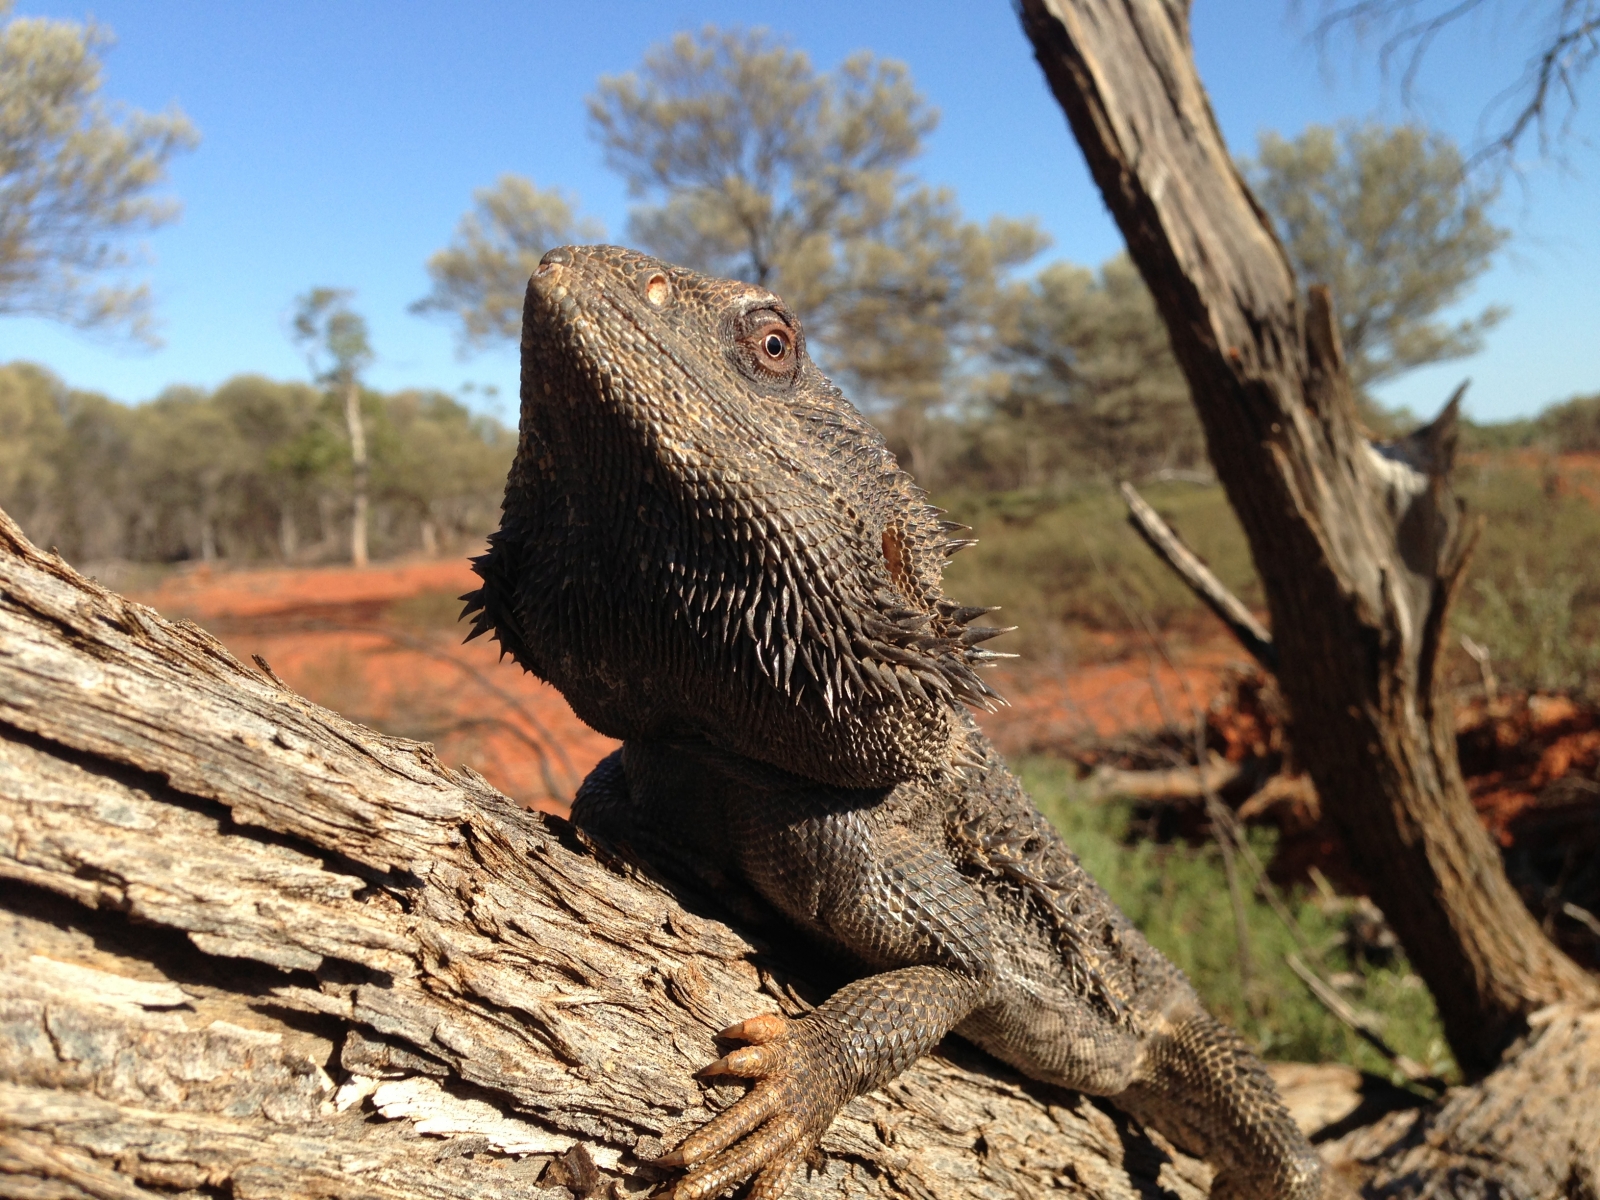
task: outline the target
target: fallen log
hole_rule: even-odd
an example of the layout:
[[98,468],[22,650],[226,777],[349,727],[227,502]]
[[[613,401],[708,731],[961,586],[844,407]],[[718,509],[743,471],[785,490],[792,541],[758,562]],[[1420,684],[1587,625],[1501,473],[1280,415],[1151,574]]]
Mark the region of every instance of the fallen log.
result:
[[[815,989],[752,924],[591,845],[563,821],[519,809],[470,770],[445,767],[429,746],[364,730],[238,662],[208,634],[112,594],[36,548],[0,513],[0,1091],[0,1195],[108,1200],[161,1196],[432,1198],[642,1194],[659,1179],[649,1160],[742,1093],[742,1085],[698,1083],[692,1073],[717,1055],[715,1031],[756,1011],[798,1012]],[[1066,1187],[1089,1197],[1203,1196],[1211,1173],[1102,1105],[1026,1081],[955,1040],[882,1090],[850,1104],[824,1141],[825,1158],[791,1192],[799,1197],[1004,1197]]]
[[1227,790],[1247,777],[1248,767],[1214,757],[1202,767],[1187,765],[1163,769],[1131,770],[1107,766],[1096,767],[1087,778],[1090,794],[1100,798],[1117,797],[1147,802],[1202,802],[1208,795]]

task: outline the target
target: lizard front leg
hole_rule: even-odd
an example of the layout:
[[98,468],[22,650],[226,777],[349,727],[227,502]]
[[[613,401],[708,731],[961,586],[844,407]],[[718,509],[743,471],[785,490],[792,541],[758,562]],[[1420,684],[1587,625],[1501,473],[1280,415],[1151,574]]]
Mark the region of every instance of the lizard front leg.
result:
[[846,1103],[892,1079],[932,1048],[989,996],[994,976],[988,920],[981,897],[948,859],[872,805],[855,805],[838,792],[811,787],[764,791],[741,802],[735,835],[738,862],[747,880],[782,912],[826,943],[879,973],[844,986],[815,1011],[778,1029],[769,1022],[743,1022],[728,1033],[758,1041],[713,1064],[711,1071],[758,1079],[752,1092],[687,1139],[666,1161],[693,1168],[672,1193],[680,1200],[704,1200],[756,1176],[752,1197],[776,1198]]
[[897,1076],[989,998],[995,976],[992,935],[983,896],[944,853],[940,838],[917,826],[917,812],[933,815],[916,791],[832,789],[695,743],[634,741],[610,765],[605,787],[586,787],[573,811],[576,820],[716,859],[801,929],[863,972],[814,1011],[792,1022],[770,1016],[740,1022],[725,1035],[753,1043],[712,1064],[707,1072],[755,1079],[749,1094],[691,1135],[662,1161],[691,1168],[673,1193],[682,1200],[704,1200],[755,1176],[754,1197],[776,1197],[846,1103]]
[[732,1052],[702,1071],[702,1075],[731,1075],[758,1080],[751,1092],[690,1136],[659,1163],[693,1168],[670,1193],[677,1200],[702,1200],[719,1195],[754,1175],[751,1200],[773,1200],[784,1192],[791,1178],[847,1102],[889,1081],[932,1048],[967,1014],[982,994],[982,985],[971,977],[945,967],[921,966],[887,972],[849,984],[808,1015],[791,1022],[774,1016],[752,1018],[724,1031],[724,1036],[758,1043]]

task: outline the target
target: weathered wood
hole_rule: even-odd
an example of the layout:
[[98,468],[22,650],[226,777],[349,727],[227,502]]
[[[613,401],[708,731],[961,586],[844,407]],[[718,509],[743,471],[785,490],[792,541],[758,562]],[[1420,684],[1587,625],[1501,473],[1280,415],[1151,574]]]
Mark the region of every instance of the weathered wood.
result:
[[1471,550],[1472,535],[1448,486],[1459,392],[1438,421],[1395,446],[1374,446],[1361,429],[1327,290],[1313,287],[1303,300],[1268,219],[1249,194],[1218,131],[1191,55],[1186,4],[1156,0],[1020,0],[1022,21],[1100,189],[1165,319],[1207,435],[1210,456],[1245,530],[1267,597],[1282,689],[1295,716],[1296,751],[1412,963],[1432,991],[1457,1060],[1471,1076],[1489,1072],[1535,1011],[1557,1002],[1600,1004],[1600,988],[1546,937],[1507,880],[1497,850],[1474,814],[1461,779],[1450,715],[1436,670],[1446,618]]
[[[755,1011],[798,1011],[812,986],[693,895],[680,900],[642,869],[586,846],[566,824],[518,809],[471,772],[443,767],[430,747],[359,728],[242,665],[208,635],[103,590],[36,548],[0,513],[0,1196],[33,1197],[519,1197],[569,1194],[587,1175],[561,1158],[583,1147],[611,1195],[641,1194],[656,1178],[647,1160],[743,1092],[740,1084],[700,1084],[691,1073],[716,1056],[715,1031]],[[1086,1196],[1131,1200],[1159,1186],[1184,1199],[1203,1196],[1210,1172],[1083,1098],[1030,1084],[955,1041],[883,1090],[852,1103],[825,1139],[826,1162],[793,1189],[799,1197],[1008,1197],[1061,1188]]]
[[1087,779],[1091,793],[1099,797],[1119,797],[1147,802],[1202,801],[1208,796],[1228,789],[1246,776],[1246,766],[1214,757],[1202,767],[1188,766],[1147,770],[1129,770],[1106,766],[1096,768]]
[[1564,1005],[1533,1016],[1531,1035],[1508,1055],[1504,1064],[1475,1087],[1457,1089],[1437,1107],[1393,1115],[1323,1148],[1329,1159],[1367,1180],[1369,1193],[1397,1200],[1421,1200],[1425,1196],[1562,1198],[1566,1200],[1592,1200],[1600,1195],[1600,1025],[1600,1011],[1581,1012]]

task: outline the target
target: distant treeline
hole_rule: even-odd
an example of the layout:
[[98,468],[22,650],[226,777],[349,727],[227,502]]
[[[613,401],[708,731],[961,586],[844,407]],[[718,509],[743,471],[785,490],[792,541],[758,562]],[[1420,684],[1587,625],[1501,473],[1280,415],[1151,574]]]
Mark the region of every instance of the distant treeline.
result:
[[[72,388],[39,366],[17,362],[0,368],[0,504],[34,540],[77,562],[214,560],[308,563],[343,561],[349,554],[351,456],[340,400],[318,387],[242,374],[214,391],[172,387],[151,402],[132,406]],[[1092,481],[1206,470],[1203,445],[1186,396],[1162,394],[1163,405],[1108,389],[1117,402],[1098,406],[1002,402],[930,421],[922,434],[940,464],[933,484],[939,492],[975,494],[1069,489]],[[370,540],[373,557],[466,551],[496,527],[505,475],[515,450],[515,433],[491,417],[475,414],[446,393],[427,391],[374,392],[363,392],[363,413],[371,464]],[[1600,452],[1599,394],[1555,405],[1532,419],[1465,427],[1463,441],[1468,450],[1540,449],[1549,453]]]
[[1584,397],[1578,397],[1551,406],[1534,417],[1490,424],[1469,424],[1464,433],[1463,444],[1469,450],[1485,451],[1519,449],[1536,449],[1551,453],[1600,453],[1600,393]]
[[[34,540],[78,563],[231,559],[311,563],[346,559],[349,546],[351,455],[340,402],[321,388],[239,375],[213,391],[175,386],[148,403],[132,406],[68,387],[51,373],[29,363],[0,366],[0,504]],[[371,464],[370,539],[374,556],[455,551],[475,546],[496,525],[504,479],[515,449],[515,434],[490,417],[474,414],[450,396],[430,391],[365,392],[361,403]]]

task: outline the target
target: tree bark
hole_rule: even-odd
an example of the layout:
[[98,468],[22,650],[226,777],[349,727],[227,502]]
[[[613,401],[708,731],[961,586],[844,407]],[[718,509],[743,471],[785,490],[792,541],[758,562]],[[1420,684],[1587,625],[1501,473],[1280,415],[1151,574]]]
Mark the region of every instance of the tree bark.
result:
[[1412,963],[1433,992],[1456,1060],[1470,1077],[1488,1073],[1534,1012],[1552,1003],[1600,1003],[1600,988],[1544,936],[1504,874],[1498,852],[1475,817],[1460,776],[1451,723],[1436,671],[1446,616],[1470,552],[1471,537],[1448,485],[1456,410],[1394,447],[1376,447],[1363,435],[1327,292],[1313,287],[1303,302],[1282,247],[1229,157],[1192,60],[1186,6],[1157,0],[1020,0],[1022,22],[1100,188],[1161,311],[1205,428],[1210,455],[1245,530],[1268,598],[1281,687],[1295,714],[1296,749]]
[[344,407],[352,454],[351,562],[355,567],[368,566],[369,486],[369,464],[361,410],[361,393],[358,381],[352,376],[345,384]]
[[1365,1178],[1367,1193],[1391,1200],[1423,1200],[1427,1197],[1600,1199],[1600,1084],[1600,1011],[1559,1006],[1533,1016],[1534,1035],[1508,1053],[1503,1064],[1475,1087],[1456,1089],[1437,1106],[1392,1115],[1322,1147],[1325,1158],[1348,1173]]
[[[716,901],[663,887],[645,868],[591,847],[568,824],[517,808],[470,771],[445,768],[429,746],[362,730],[242,665],[203,631],[119,598],[31,546],[0,512],[0,1029],[0,1196],[131,1200],[138,1197],[377,1197],[386,1200],[640,1194],[659,1177],[647,1162],[741,1093],[744,1085],[700,1084],[692,1073],[717,1055],[714,1032],[749,1014],[803,1009],[799,994],[820,995],[773,950],[723,924]],[[791,1191],[795,1197],[1022,1197],[1058,1187],[1112,1200],[1166,1192],[1185,1200],[1204,1196],[1210,1171],[1084,1098],[1029,1083],[954,1040],[885,1088],[851,1104],[824,1140],[826,1159]]]

